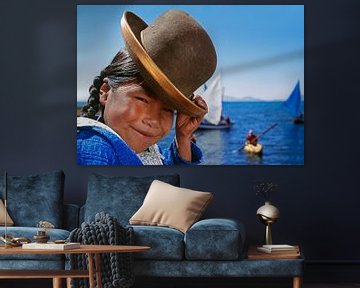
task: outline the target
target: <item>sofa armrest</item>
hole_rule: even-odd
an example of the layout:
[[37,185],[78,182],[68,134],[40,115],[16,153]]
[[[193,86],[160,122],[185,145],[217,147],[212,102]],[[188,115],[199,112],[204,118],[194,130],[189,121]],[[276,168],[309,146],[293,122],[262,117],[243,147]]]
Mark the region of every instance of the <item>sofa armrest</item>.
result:
[[242,253],[245,240],[245,230],[243,224],[238,221],[233,219],[217,218],[207,219],[196,222],[186,233],[185,238],[185,258],[189,260],[234,260],[239,258]]
[[64,204],[63,209],[63,228],[70,231],[78,227],[79,227],[79,206],[75,204]]

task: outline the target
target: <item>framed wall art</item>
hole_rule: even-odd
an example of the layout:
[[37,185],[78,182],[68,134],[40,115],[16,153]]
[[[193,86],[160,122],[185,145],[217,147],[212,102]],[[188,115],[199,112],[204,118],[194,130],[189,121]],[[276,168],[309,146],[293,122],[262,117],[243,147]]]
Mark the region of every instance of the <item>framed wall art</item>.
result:
[[77,162],[81,165],[304,165],[304,5],[298,5],[82,5],[77,5]]

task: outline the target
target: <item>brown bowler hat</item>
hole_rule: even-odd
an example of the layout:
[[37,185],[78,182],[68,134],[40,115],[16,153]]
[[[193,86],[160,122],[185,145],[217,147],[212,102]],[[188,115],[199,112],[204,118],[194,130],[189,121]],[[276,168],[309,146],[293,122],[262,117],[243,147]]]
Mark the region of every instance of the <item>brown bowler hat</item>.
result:
[[128,50],[130,55],[137,65],[148,86],[160,97],[179,111],[195,117],[203,116],[207,111],[195,104],[192,100],[194,91],[209,79],[215,70],[217,59],[215,49],[210,38],[204,29],[191,16],[184,12],[179,10],[170,10],[159,16],[149,27],[141,18],[129,11],[124,12],[121,22],[121,30]]

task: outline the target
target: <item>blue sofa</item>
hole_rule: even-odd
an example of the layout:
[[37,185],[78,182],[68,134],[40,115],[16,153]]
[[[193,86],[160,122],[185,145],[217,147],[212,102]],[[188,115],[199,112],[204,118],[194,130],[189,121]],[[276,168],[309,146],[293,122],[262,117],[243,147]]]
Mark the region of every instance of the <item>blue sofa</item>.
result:
[[[302,275],[303,265],[303,259],[269,260],[246,260],[245,233],[244,227],[239,221],[232,219],[218,219],[203,219],[195,223],[184,233],[172,228],[153,226],[144,226],[132,225],[134,232],[135,244],[150,246],[152,250],[142,253],[135,253],[135,276],[164,277],[298,277]],[[89,175],[87,198],[85,203],[80,210],[80,221],[92,222],[95,214],[103,211],[116,217],[119,223],[124,226],[129,226],[129,219],[140,207],[153,180],[156,179],[177,186],[181,185],[179,174],[141,177],[129,177],[108,176],[96,174]],[[300,287],[298,282],[293,287]]]
[[[47,221],[53,224],[56,228],[47,230],[47,234],[50,236],[50,240],[67,239],[71,230],[77,226],[79,221],[78,216],[79,207],[75,205],[63,203],[64,185],[65,176],[63,171],[56,171],[46,173],[28,176],[8,176],[7,184],[8,188],[8,213],[15,225],[7,227],[7,233],[15,237],[25,237],[32,240],[39,230],[44,229],[36,227],[39,221]],[[65,261],[64,255],[0,255],[0,269],[64,269]],[[0,234],[2,237],[5,233],[5,227],[0,225]],[[0,194],[2,199],[4,199],[3,185],[0,185]],[[0,183],[4,183],[3,176],[0,176]]]
[[[203,219],[196,222],[184,233],[172,228],[153,226],[143,226],[133,225],[135,244],[150,246],[152,250],[142,253],[134,253],[135,260],[134,267],[135,276],[154,277],[297,277],[301,276],[303,269],[303,259],[275,260],[246,260],[245,229],[239,221],[232,219]],[[17,177],[8,177],[8,212],[16,224],[7,231],[15,237],[25,237],[32,238],[39,229],[35,225],[40,221],[45,220],[54,224],[56,228],[47,231],[52,240],[68,238],[71,230],[79,226],[83,221],[92,222],[96,214],[100,212],[105,212],[115,217],[122,226],[129,226],[129,219],[140,207],[153,180],[156,179],[180,187],[180,178],[178,174],[140,177],[134,177],[108,176],[96,174],[89,175],[87,196],[85,204],[80,208],[75,205],[63,205],[64,179],[64,174],[61,170],[38,175]],[[65,260],[63,256],[53,255],[0,255],[0,269],[65,269]],[[298,281],[294,282],[294,288],[300,287]],[[0,227],[0,233],[4,234],[4,227]],[[3,195],[2,187],[0,187],[0,195]]]

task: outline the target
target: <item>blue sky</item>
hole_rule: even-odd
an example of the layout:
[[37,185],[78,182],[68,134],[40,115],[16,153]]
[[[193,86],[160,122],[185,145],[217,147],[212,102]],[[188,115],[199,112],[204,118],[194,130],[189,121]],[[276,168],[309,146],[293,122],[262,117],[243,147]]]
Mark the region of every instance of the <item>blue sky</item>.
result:
[[298,80],[300,80],[302,94],[304,94],[304,5],[125,5],[77,5],[77,96],[79,101],[86,100],[88,96],[88,88],[91,84],[93,79],[105,66],[109,64],[113,57],[124,45],[120,30],[120,21],[123,11],[128,10],[138,15],[148,24],[165,11],[172,8],[184,10],[194,17],[207,31],[214,43],[218,58],[217,72],[222,72],[226,98],[239,99],[246,97],[254,97],[266,100],[283,100],[288,96]]

